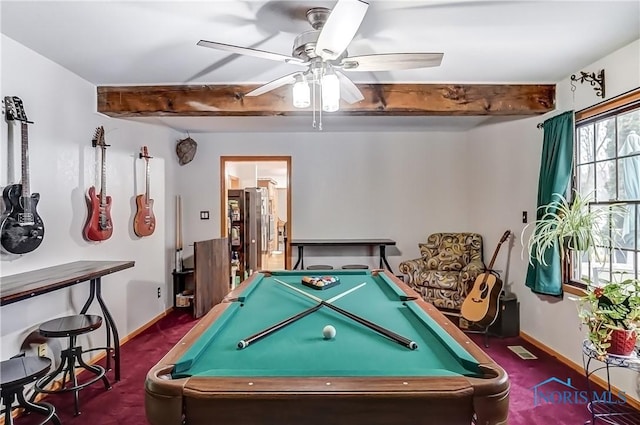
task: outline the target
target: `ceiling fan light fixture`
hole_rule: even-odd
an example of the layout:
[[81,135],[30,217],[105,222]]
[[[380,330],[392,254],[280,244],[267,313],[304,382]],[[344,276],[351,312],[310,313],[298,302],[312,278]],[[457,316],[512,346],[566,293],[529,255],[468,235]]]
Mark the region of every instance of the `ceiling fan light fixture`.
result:
[[340,92],[340,83],[336,74],[332,70],[328,70],[322,77],[321,82],[322,110],[326,112],[334,112],[339,110]]
[[308,82],[304,76],[300,76],[296,81],[293,86],[293,106],[297,108],[306,108],[310,106],[310,90]]

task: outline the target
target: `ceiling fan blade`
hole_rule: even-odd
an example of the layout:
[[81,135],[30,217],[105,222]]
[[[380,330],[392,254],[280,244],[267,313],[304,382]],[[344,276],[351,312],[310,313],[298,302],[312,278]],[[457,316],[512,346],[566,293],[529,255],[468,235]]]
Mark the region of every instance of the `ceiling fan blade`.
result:
[[339,66],[343,71],[386,71],[408,69],[413,69],[440,66],[443,57],[443,53],[392,53],[388,54],[377,54],[347,57],[342,60]]
[[369,6],[368,2],[361,0],[339,0],[331,12],[318,37],[315,49],[315,54],[328,61],[337,59],[345,50],[356,34]]
[[196,44],[199,46],[232,52],[232,53],[251,56],[288,63],[295,64],[306,65],[305,61],[301,59],[276,53],[261,50],[215,42],[205,40],[201,40]]
[[364,99],[363,95],[356,85],[346,76],[342,73],[336,70],[335,72],[340,82],[341,86],[341,96],[343,100],[350,104],[356,103]]
[[253,90],[244,96],[258,96],[265,93],[273,90],[287,84],[292,84],[296,81],[295,77],[302,74],[299,72],[294,72],[296,73],[289,74],[271,81]]

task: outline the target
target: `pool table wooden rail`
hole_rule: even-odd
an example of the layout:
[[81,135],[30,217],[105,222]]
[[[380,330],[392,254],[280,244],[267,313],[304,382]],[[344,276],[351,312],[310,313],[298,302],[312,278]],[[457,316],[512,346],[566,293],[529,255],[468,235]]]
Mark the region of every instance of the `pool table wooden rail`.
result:
[[422,308],[477,360],[485,378],[465,377],[409,377],[387,376],[365,377],[252,377],[192,377],[172,379],[171,374],[174,365],[211,324],[239,297],[256,276],[252,276],[231,292],[207,314],[148,372],[145,387],[145,408],[150,425],[202,425],[214,423],[225,424],[270,424],[274,419],[283,424],[326,425],[351,425],[365,422],[369,425],[468,425],[475,412],[477,425],[502,425],[507,423],[509,399],[509,381],[506,372],[433,306],[425,301],[414,291],[385,270],[385,274]]

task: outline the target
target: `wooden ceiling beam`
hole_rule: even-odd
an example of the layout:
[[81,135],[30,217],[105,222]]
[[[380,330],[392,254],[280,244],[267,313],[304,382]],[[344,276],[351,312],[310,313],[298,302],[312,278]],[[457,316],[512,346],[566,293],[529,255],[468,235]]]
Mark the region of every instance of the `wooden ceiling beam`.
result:
[[[555,109],[555,85],[516,84],[508,85],[473,84],[359,84],[358,87],[364,95],[364,100],[355,104],[341,103],[340,111],[331,114],[362,116],[366,115],[405,116],[522,116],[543,114]],[[311,108],[297,109],[292,106],[291,90],[288,86],[254,97],[247,97],[243,94],[255,89],[258,85],[168,85],[164,86],[101,86],[97,88],[97,102],[98,112],[114,117],[189,116],[289,116],[311,114]]]

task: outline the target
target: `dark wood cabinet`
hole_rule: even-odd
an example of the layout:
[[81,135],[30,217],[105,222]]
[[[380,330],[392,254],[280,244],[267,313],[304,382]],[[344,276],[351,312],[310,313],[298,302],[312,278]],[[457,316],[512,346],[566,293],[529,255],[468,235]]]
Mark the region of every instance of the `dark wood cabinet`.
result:
[[186,307],[191,308],[193,305],[193,294],[194,288],[193,281],[194,269],[184,269],[181,271],[177,271],[174,269],[172,273],[173,277],[173,304],[174,308],[181,308]]
[[229,242],[228,237],[194,242],[194,269],[185,269],[179,272],[173,271],[174,307],[189,307],[193,309],[194,318],[200,318],[215,305],[221,302],[230,290],[230,269]]

